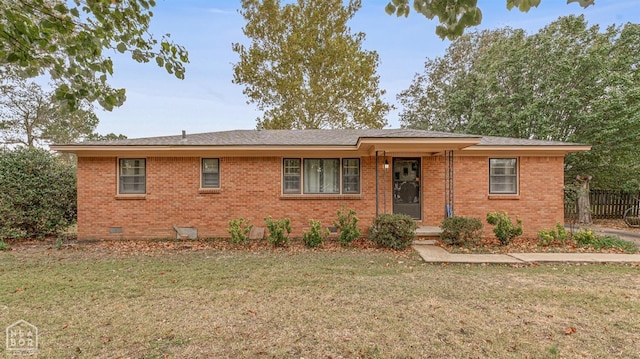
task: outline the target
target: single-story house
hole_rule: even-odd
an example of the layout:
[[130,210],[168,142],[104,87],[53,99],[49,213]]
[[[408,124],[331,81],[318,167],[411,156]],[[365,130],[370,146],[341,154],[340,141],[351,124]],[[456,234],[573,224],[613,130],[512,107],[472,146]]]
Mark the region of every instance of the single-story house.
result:
[[309,225],[309,219],[321,220],[324,226],[332,226],[339,208],[354,209],[365,232],[375,216],[384,213],[404,213],[414,218],[418,225],[438,226],[447,215],[472,216],[484,219],[488,211],[504,211],[523,220],[525,234],[530,235],[563,221],[564,157],[567,153],[590,150],[588,145],[559,142],[471,135],[407,129],[354,129],[350,130],[239,130],[159,137],[54,145],[52,150],[77,154],[78,186],[78,239],[135,238],[166,238],[175,236],[174,227],[196,227],[200,237],[227,237],[228,220],[243,217],[258,226],[264,226],[264,217],[290,218],[294,236],[300,236]]

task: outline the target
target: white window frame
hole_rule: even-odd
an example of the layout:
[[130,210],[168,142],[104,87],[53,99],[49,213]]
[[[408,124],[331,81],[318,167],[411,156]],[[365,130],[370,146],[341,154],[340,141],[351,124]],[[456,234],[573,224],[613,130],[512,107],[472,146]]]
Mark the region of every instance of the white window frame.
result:
[[[118,177],[117,175],[118,183],[118,194],[127,195],[139,195],[146,194],[146,181],[147,175],[146,166],[147,168],[146,158],[118,158]],[[130,177],[143,177],[143,191],[125,191],[123,187],[123,176]],[[136,168],[143,168],[143,175],[136,174],[130,175],[123,175],[123,161],[142,161],[142,167],[133,167]]]
[[[221,170],[220,165],[221,163],[220,158],[201,158],[200,163],[200,189],[219,189],[221,186]],[[205,185],[205,174],[217,174],[217,185]],[[217,163],[217,171],[205,171],[205,161],[209,160],[215,160]]]
[[[494,195],[517,195],[519,192],[519,158],[515,157],[502,157],[498,158],[489,158],[489,194]],[[503,166],[500,168],[513,168],[515,174],[494,174],[494,168],[499,168],[493,163],[496,161],[515,161],[513,167],[509,167]],[[513,178],[514,190],[508,190],[500,191],[494,189],[494,185],[499,184],[506,185],[511,184],[506,181],[499,181],[499,178],[505,179],[506,178]],[[497,180],[502,183],[493,183]]]

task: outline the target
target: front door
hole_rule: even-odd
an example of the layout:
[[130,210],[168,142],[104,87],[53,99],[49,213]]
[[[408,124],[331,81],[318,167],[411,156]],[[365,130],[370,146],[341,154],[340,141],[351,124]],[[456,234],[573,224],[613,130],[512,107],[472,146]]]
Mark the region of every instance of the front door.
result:
[[414,219],[421,219],[421,202],[420,179],[420,158],[393,158],[393,210],[394,214],[406,214],[410,216]]

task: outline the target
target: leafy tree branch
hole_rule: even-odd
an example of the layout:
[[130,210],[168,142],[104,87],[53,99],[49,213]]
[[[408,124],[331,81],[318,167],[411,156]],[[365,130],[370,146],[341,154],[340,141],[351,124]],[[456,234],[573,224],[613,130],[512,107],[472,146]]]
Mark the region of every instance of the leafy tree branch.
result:
[[[415,12],[421,14],[431,21],[436,17],[439,24],[436,27],[435,32],[440,38],[452,40],[461,36],[466,29],[479,25],[482,20],[482,10],[477,6],[478,0],[413,0],[413,8]],[[410,0],[392,0],[386,5],[385,10],[389,15],[395,14],[399,17],[402,16],[406,17],[411,13]],[[511,11],[514,7],[523,12],[528,12],[532,7],[536,7],[540,4],[541,0],[506,0],[506,7]],[[593,5],[595,0],[567,0],[567,4],[576,2],[584,8]]]
[[19,69],[22,77],[36,77],[47,74],[55,85],[55,96],[57,100],[63,101],[71,108],[75,108],[82,100],[97,101],[103,108],[110,110],[125,102],[125,89],[115,89],[110,87],[106,79],[113,74],[113,60],[105,54],[105,50],[111,50],[115,53],[129,53],[133,60],[145,63],[153,60],[170,74],[180,79],[184,78],[185,65],[188,61],[188,53],[183,47],[172,42],[168,33],[158,40],[149,31],[149,24],[153,14],[151,8],[155,6],[155,0],[75,0],[71,1],[51,0],[0,0],[0,66]]

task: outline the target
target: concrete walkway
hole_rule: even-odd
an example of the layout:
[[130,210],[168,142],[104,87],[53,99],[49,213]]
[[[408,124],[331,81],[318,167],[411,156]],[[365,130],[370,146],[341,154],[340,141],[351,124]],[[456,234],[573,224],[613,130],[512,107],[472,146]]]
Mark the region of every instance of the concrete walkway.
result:
[[415,243],[412,247],[416,250],[425,262],[434,263],[501,263],[512,264],[535,263],[566,263],[571,262],[576,263],[640,263],[640,254],[620,254],[598,253],[518,253],[496,254],[453,254],[440,247],[431,244],[421,243]]

